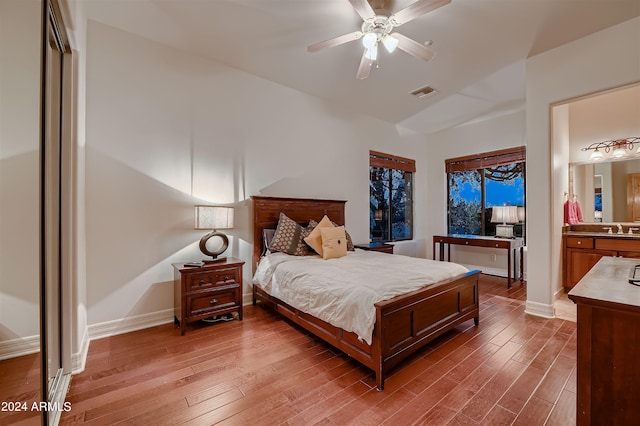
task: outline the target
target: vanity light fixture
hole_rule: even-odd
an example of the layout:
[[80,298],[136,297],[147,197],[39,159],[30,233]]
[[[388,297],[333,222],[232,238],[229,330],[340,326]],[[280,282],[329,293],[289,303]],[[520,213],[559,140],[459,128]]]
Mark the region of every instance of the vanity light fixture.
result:
[[[640,154],[640,137],[631,137],[624,139],[608,140],[606,141],[593,143],[585,148],[582,148],[582,151],[592,151],[590,158],[594,161],[599,161],[605,158],[605,154],[611,153],[611,158],[618,159],[626,156],[629,154]],[[637,145],[638,151],[634,153],[634,145]]]

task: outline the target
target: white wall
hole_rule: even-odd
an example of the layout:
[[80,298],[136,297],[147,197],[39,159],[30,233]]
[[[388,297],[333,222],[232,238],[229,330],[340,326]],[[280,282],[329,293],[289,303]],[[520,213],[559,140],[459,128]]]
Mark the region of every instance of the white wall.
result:
[[570,162],[589,162],[591,151],[582,151],[581,149],[593,143],[626,138],[640,135],[640,84],[582,99],[569,103],[570,149]]
[[38,337],[39,331],[39,196],[40,34],[40,1],[2,0],[0,4],[0,256],[0,357],[3,351],[1,343],[32,337],[36,352],[39,347]]
[[[428,136],[428,148],[427,165],[429,173],[428,184],[428,190],[429,206],[427,210],[426,235],[430,237],[434,235],[447,235],[447,185],[445,167],[445,159],[516,147],[525,145],[524,134],[525,111],[518,111],[513,113],[471,124],[456,127]],[[468,247],[452,246],[452,260],[470,267],[480,269],[488,273],[506,276],[507,255],[505,250],[491,250]],[[432,244],[430,239],[429,244],[429,259],[432,255]],[[491,261],[491,255],[495,255],[496,261]]]
[[228,231],[232,241],[227,254],[245,259],[245,296],[250,292],[252,228],[250,195],[265,195],[346,199],[346,226],[356,242],[368,241],[368,149],[373,149],[416,159],[415,205],[417,245],[424,251],[425,220],[427,169],[423,159],[427,158],[423,136],[399,136],[396,127],[229,67],[90,21],[88,29],[86,148],[87,302],[90,326],[160,312],[172,319],[172,262],[200,259],[198,242],[204,231],[193,231],[193,204],[205,202],[236,205],[235,229]]
[[526,127],[527,147],[527,164],[529,173],[534,174],[535,179],[527,179],[528,227],[538,231],[529,233],[528,248],[528,281],[527,312],[549,316],[553,315],[552,303],[554,289],[559,287],[560,266],[559,257],[562,230],[557,226],[552,226],[563,213],[560,193],[569,185],[565,166],[569,160],[568,149],[560,143],[552,143],[551,105],[562,103],[570,99],[640,81],[640,18],[636,18],[531,58],[527,60],[527,91],[526,95],[527,115]]

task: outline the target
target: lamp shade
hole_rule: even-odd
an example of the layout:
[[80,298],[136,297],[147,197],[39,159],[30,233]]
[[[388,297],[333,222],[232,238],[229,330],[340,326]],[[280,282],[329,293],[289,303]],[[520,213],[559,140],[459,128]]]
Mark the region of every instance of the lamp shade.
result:
[[492,208],[492,212],[491,223],[518,223],[518,211],[517,206],[496,206]]
[[195,208],[195,222],[194,229],[212,230],[223,229],[229,229],[233,228],[234,211],[233,207],[196,205]]

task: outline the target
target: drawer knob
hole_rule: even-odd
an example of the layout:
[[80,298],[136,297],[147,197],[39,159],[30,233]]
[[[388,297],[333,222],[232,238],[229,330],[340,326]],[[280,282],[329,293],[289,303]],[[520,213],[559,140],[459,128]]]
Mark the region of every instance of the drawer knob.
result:
[[499,247],[498,243],[497,245],[496,243],[496,247]]
[[205,283],[205,281],[201,279],[199,283],[199,285],[204,285]]
[[578,241],[577,244],[580,245],[581,245],[581,241]]
[[211,305],[214,305],[218,303],[217,299],[212,299],[210,302]]

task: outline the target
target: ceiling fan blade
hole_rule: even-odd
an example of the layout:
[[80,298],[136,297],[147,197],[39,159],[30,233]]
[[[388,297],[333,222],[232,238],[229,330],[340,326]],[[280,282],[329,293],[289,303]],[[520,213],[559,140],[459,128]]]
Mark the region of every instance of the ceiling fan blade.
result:
[[395,13],[389,17],[390,22],[395,26],[399,26],[429,12],[445,5],[449,4],[452,0],[420,0]]
[[373,64],[372,60],[366,57],[366,54],[367,50],[365,48],[356,76],[359,79],[366,79],[369,75]]
[[390,35],[398,40],[398,48],[412,55],[427,61],[431,60],[436,54],[434,50],[429,46],[422,44],[411,39],[399,33],[392,33]]
[[355,31],[355,32],[336,37],[331,39],[316,43],[308,46],[307,49],[308,52],[315,52],[328,47],[333,47],[349,42],[357,40],[363,36],[363,33],[360,31]]
[[364,20],[373,19],[375,16],[375,12],[367,0],[349,0],[352,6],[355,10],[361,17]]

